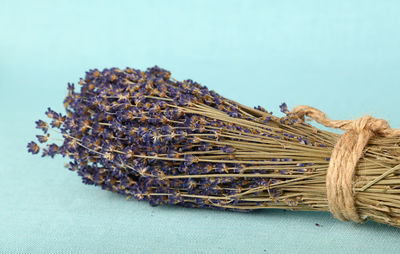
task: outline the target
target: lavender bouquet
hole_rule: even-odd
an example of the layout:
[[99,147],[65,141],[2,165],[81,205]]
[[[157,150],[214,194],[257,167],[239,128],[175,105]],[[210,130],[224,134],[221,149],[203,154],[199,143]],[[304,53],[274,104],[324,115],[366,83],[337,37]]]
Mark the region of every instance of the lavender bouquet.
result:
[[242,211],[271,208],[312,211],[330,211],[338,218],[344,220],[364,221],[368,219],[400,227],[400,177],[398,172],[400,161],[400,137],[370,135],[361,150],[352,173],[352,186],[349,193],[354,197],[352,203],[337,195],[339,204],[352,205],[357,217],[338,215],[329,198],[339,187],[327,192],[327,172],[330,167],[332,154],[341,136],[331,132],[320,130],[303,121],[303,115],[313,115],[308,113],[298,114],[290,112],[285,104],[280,105],[281,111],[287,116],[280,118],[260,107],[251,108],[225,98],[191,80],[178,81],[172,78],[170,72],[156,66],[144,71],[128,68],[121,70],[117,68],[88,71],[84,79],[79,80],[80,92],[76,92],[73,84],[68,84],[68,94],[64,101],[66,114],[58,113],[49,108],[46,113],[50,123],[40,120],[36,122],[36,127],[45,133],[36,137],[40,143],[56,141],[41,148],[33,141],[28,144],[28,151],[36,155],[42,149],[42,156],[53,157],[57,154],[70,158],[67,168],[78,173],[83,182],[139,200],[146,200],[152,205],[171,204],[189,207],[201,207]]

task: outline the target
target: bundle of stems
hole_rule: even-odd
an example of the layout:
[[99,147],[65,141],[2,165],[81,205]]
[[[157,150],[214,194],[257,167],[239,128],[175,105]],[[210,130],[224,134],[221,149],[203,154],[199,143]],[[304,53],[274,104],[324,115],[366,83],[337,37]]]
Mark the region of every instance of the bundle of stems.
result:
[[[66,114],[58,113],[49,108],[46,114],[50,119],[50,123],[40,120],[35,123],[45,134],[36,136],[41,144],[55,139],[57,141],[42,148],[42,156],[53,156],[57,154],[68,157],[71,161],[66,165],[70,170],[77,172],[85,184],[92,184],[137,200],[147,200],[151,205],[174,204],[189,207],[202,207],[243,211],[272,208],[308,211],[329,211],[326,186],[326,175],[332,150],[341,135],[319,129],[303,121],[288,111],[286,104],[281,104],[281,111],[287,115],[280,118],[260,107],[251,108],[223,97],[191,80],[177,81],[170,76],[169,72],[157,66],[144,71],[128,68],[124,70],[113,68],[100,71],[96,69],[88,71],[85,78],[80,80],[81,92],[76,92],[73,84],[68,84],[68,94],[64,102]],[[358,162],[354,179],[355,204],[360,217],[400,227],[400,155],[400,138],[373,137],[364,150],[362,158]],[[37,143],[32,141],[28,145],[28,150],[35,154],[41,149]],[[61,139],[50,137],[49,131],[54,131]]]

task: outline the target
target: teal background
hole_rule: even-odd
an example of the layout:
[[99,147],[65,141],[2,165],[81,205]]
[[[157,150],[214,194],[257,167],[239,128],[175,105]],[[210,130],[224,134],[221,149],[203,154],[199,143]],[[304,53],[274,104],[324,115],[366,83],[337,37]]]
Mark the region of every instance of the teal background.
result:
[[400,247],[400,229],[371,222],[361,225],[334,220],[329,213],[299,212],[272,210],[243,214],[239,213],[169,207],[151,207],[146,203],[125,200],[122,196],[83,184],[78,176],[64,168],[62,159],[44,159],[26,153],[26,145],[38,132],[34,127],[34,121],[43,117],[48,105],[60,111],[68,82],[77,82],[90,68],[123,67],[128,66],[143,69],[156,64],[171,71],[175,79],[191,78],[227,97],[252,106],[261,105],[273,112],[279,112],[279,103],[286,101],[291,109],[298,104],[306,104],[320,108],[334,119],[352,119],[368,114],[389,120],[392,127],[400,128],[399,102],[400,84],[400,1],[162,1],[0,1],[0,253],[355,253],[396,253]]

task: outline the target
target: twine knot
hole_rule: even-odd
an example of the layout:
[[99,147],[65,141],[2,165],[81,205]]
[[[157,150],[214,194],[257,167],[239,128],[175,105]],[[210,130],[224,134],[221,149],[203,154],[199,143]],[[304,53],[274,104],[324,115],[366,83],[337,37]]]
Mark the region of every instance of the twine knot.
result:
[[321,111],[315,108],[308,106],[298,106],[293,109],[292,113],[304,121],[304,116],[308,116],[317,122],[327,127],[337,128],[346,131],[338,140],[332,152],[326,177],[327,195],[329,210],[335,218],[345,221],[351,220],[357,222],[365,221],[358,214],[355,203],[355,194],[353,188],[354,177],[357,163],[363,154],[364,149],[371,137],[376,136],[391,137],[396,136],[400,136],[400,130],[395,129],[391,129],[387,121],[382,119],[377,119],[370,116],[365,116],[355,120],[331,120]]

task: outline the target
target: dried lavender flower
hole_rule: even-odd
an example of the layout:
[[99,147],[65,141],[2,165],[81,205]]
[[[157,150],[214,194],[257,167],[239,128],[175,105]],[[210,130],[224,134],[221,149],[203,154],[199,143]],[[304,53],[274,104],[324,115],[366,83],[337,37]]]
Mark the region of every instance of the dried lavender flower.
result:
[[39,153],[40,149],[40,147],[33,141],[32,141],[28,143],[27,148],[28,148],[28,152],[33,153],[31,154],[35,154]]
[[[56,131],[62,138],[61,144],[49,144],[42,149],[42,156],[54,157],[57,153],[72,160],[65,166],[78,174],[83,182],[139,200],[147,200],[151,205],[170,204],[191,207],[202,207],[243,211],[266,208],[282,208],[296,210],[328,211],[328,206],[326,198],[325,179],[331,152],[338,138],[337,134],[319,130],[291,115],[285,102],[279,107],[286,116],[279,118],[261,107],[251,108],[225,98],[190,79],[181,82],[171,78],[170,72],[156,66],[143,71],[130,68],[123,70],[116,68],[89,71],[79,82],[80,92],[75,91],[75,84],[68,84],[68,94],[64,101],[65,115],[48,108],[46,114],[50,119],[50,123],[40,120],[36,121],[36,127],[46,133],[50,130]],[[377,199],[374,195],[382,187],[374,187],[359,193],[359,208],[362,216],[400,226],[400,201],[394,205],[386,204],[390,212],[367,209]],[[367,154],[361,160],[363,167],[358,169],[358,174],[365,175],[356,185],[368,180],[371,175],[380,174],[383,169],[374,164],[377,155],[388,159],[384,162],[388,168],[398,162],[390,157],[400,151],[394,145],[389,152],[381,150],[380,144],[389,144],[386,138],[372,140]],[[28,151],[36,155],[41,150],[33,140],[28,145]],[[37,135],[38,141],[44,143],[54,139],[48,135]]]

